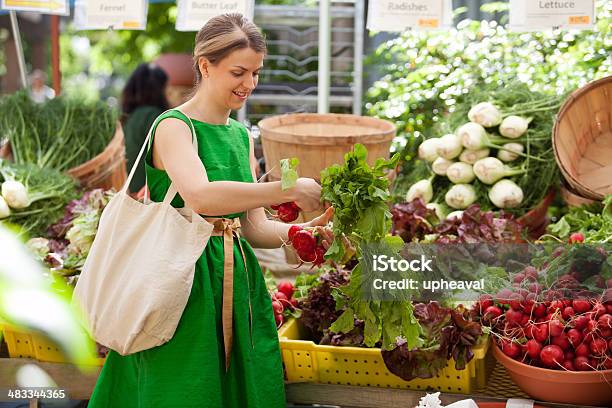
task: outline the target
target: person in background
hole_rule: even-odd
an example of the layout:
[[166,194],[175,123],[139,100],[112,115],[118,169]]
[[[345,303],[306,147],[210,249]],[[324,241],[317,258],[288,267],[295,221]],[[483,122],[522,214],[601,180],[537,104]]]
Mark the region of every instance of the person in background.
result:
[[46,85],[46,81],[47,77],[45,73],[40,69],[36,69],[29,75],[30,85],[30,89],[29,93],[30,97],[34,102],[38,103],[42,103],[55,97],[55,91],[50,87]]
[[[129,78],[123,90],[121,104],[122,112],[121,119],[125,140],[127,170],[131,169],[136,159],[149,130],[156,118],[163,112],[168,109],[168,103],[165,94],[168,76],[160,67],[152,63],[144,63],[139,65]],[[138,165],[137,170],[129,186],[130,192],[136,193],[143,189],[145,182],[144,157]]]

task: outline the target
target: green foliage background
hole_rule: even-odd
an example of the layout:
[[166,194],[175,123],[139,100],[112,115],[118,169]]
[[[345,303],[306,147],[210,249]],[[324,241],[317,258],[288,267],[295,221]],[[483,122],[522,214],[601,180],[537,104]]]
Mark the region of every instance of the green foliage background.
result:
[[[529,85],[532,90],[553,94],[561,94],[585,84],[591,80],[612,74],[612,37],[610,31],[612,23],[612,3],[600,0],[596,4],[597,23],[593,30],[575,31],[545,31],[528,33],[510,32],[506,27],[495,22],[463,20],[455,29],[444,31],[418,32],[406,32],[397,38],[384,43],[366,60],[367,64],[375,65],[381,76],[366,93],[366,114],[391,120],[398,126],[397,148],[412,143],[414,138],[428,133],[440,118],[455,107],[471,89],[495,82],[504,84],[516,79]],[[508,3],[496,2],[483,6],[483,12],[497,12],[507,9]],[[458,14],[464,10],[454,10]]]

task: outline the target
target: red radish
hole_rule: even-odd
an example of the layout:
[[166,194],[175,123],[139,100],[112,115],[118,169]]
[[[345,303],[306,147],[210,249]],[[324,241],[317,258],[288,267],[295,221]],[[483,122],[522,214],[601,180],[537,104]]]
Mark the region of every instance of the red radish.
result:
[[607,307],[600,303],[596,303],[593,307],[592,311],[591,312],[594,319],[597,319],[603,315],[607,313]]
[[480,296],[479,301],[479,305],[481,313],[488,308],[488,307],[493,306],[493,298],[491,295],[485,294]]
[[586,327],[586,330],[590,333],[594,332],[598,330],[598,322],[595,320],[589,320]]
[[514,275],[513,279],[513,283],[517,283],[519,284],[523,282],[524,279],[525,281],[525,274],[521,273],[517,273],[519,274]]
[[324,256],[326,252],[326,250],[321,246],[317,246],[315,250],[315,258],[313,262],[314,265],[318,266],[324,263],[325,261]]
[[559,346],[564,352],[569,349],[570,345],[570,343],[566,334],[562,332],[559,336],[552,337],[551,344],[553,344]]
[[289,228],[288,233],[288,240],[291,242],[293,238],[297,232],[302,230],[303,228],[299,225],[293,225]]
[[271,205],[272,210],[276,210],[275,211],[279,209],[280,205]]
[[533,339],[531,339],[526,343],[527,353],[531,359],[537,359],[539,356],[542,348],[542,344],[537,341]]
[[499,303],[503,304],[507,304],[510,297],[513,292],[509,289],[505,288],[499,291],[496,296],[496,301]]
[[553,300],[550,305],[548,309],[549,313],[554,313],[559,309],[561,310],[565,308],[565,306],[561,300]]
[[278,327],[282,325],[284,321],[283,315],[281,314],[276,314],[275,317],[275,319],[277,326]]
[[550,345],[543,347],[540,353],[540,359],[545,366],[550,367],[556,367],[564,361],[564,352],[559,346],[555,345]]
[[525,267],[523,271],[524,274],[527,279],[530,279],[535,281],[538,277],[538,273],[537,269],[533,266],[530,265],[530,266]]
[[608,343],[608,349],[612,354],[612,339],[610,339]]
[[587,325],[590,320],[588,316],[585,315],[581,315],[576,317],[572,320],[573,326],[578,330],[582,330],[587,327]]
[[535,340],[542,343],[546,341],[548,339],[549,335],[549,329],[547,324],[543,323],[535,326],[533,330],[533,335]]
[[505,312],[506,320],[511,323],[515,323],[516,325],[520,325],[521,322],[523,317],[523,313],[517,310],[511,309]]
[[549,328],[550,334],[552,337],[556,337],[560,335],[564,330],[564,326],[562,322],[556,319],[555,319],[550,322],[550,326]]
[[290,301],[291,306],[295,308],[298,308],[299,304],[298,300],[295,298],[291,298]]
[[562,312],[562,316],[565,320],[569,320],[576,314],[574,310],[571,306],[568,306],[564,308]]
[[583,313],[587,312],[591,309],[591,305],[589,301],[584,299],[575,299],[577,300],[573,300],[572,305],[576,313],[580,314]]
[[603,339],[599,338],[595,338],[590,344],[589,346],[591,351],[594,355],[601,356],[605,354],[607,350],[608,346],[607,342]]
[[572,345],[574,347],[576,347],[581,343],[582,339],[582,334],[578,329],[572,328],[574,329],[570,329],[567,333],[567,337],[569,341]]
[[504,342],[502,346],[502,349],[503,353],[512,358],[515,358],[519,356],[521,352],[521,348],[516,343],[512,342]]
[[612,328],[601,328],[600,326],[600,333],[601,337],[607,339],[612,338]]
[[292,283],[288,281],[282,281],[277,284],[277,287],[278,291],[284,293],[287,297],[289,299],[292,297],[295,289]]
[[588,358],[584,356],[577,356],[574,361],[574,365],[577,371],[588,371],[592,370]]
[[579,243],[583,243],[585,238],[583,233],[577,232],[573,232],[575,233],[570,234],[569,241],[570,244]]
[[546,312],[546,306],[543,304],[541,303],[534,306],[533,311],[533,315],[536,317],[541,317],[545,316]]
[[612,358],[608,357],[607,356],[603,363],[603,366],[605,370],[612,370]]
[[282,292],[276,292],[272,297],[273,299],[278,301],[282,303],[284,301],[288,301],[288,299],[286,295]]
[[523,314],[522,319],[520,323],[521,328],[522,327],[526,327],[528,325],[530,318],[529,320],[529,315],[525,314]]
[[485,311],[483,318],[486,321],[490,321],[499,317],[502,313],[501,309],[499,307],[495,306],[489,306]]
[[277,217],[282,221],[286,223],[294,221],[299,217],[300,208],[293,202],[286,202],[288,203],[283,203],[278,206]]
[[564,306],[562,309],[566,308],[567,307],[571,306],[571,300],[569,299],[563,299],[561,300]]
[[275,314],[283,314],[281,313],[285,310],[284,309],[283,305],[278,301],[276,300],[272,302],[273,309]]
[[315,238],[311,232],[306,230],[303,230],[296,232],[292,240],[292,244],[296,251],[298,255],[303,261],[307,262],[311,262],[315,260],[316,256],[315,250],[317,245]]
[[576,356],[581,357],[588,357],[590,354],[590,350],[588,345],[584,343],[581,344],[575,348],[575,352]]
[[568,360],[566,359],[562,364],[563,368],[569,371],[575,371],[575,368],[572,360]]
[[612,328],[612,315],[606,313],[598,318],[598,324],[600,329],[605,328]]
[[522,300],[523,302],[523,297],[518,293],[512,293],[514,294],[510,295],[509,302],[511,308],[516,311],[520,311],[522,309],[521,304]]
[[564,354],[565,361],[566,360],[573,360],[575,357],[575,353],[571,351],[566,351]]
[[529,291],[532,293],[538,294],[539,293],[542,291],[542,286],[538,283],[531,283],[528,287]]
[[589,332],[588,329],[584,329],[586,330],[583,330],[583,343],[587,344],[588,346],[593,341],[595,337],[594,332]]

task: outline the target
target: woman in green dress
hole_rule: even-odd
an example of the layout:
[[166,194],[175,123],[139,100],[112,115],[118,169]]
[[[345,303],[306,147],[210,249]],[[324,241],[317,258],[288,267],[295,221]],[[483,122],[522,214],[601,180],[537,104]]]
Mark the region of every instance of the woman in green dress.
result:
[[[197,84],[193,97],[184,104],[159,116],[152,127],[154,137],[145,161],[148,186],[152,201],[162,201],[172,179],[179,193],[172,203],[176,207],[187,205],[207,217],[224,218],[214,225],[226,233],[232,227],[229,237],[212,236],[196,266],[192,291],[173,338],[164,345],[126,356],[110,351],[90,400],[89,407],[128,408],[253,407],[278,408],[286,406],[281,358],[271,302],[262,273],[251,247],[278,248],[287,238],[289,225],[267,219],[263,207],[294,200],[306,212],[321,208],[320,196],[321,188],[313,179],[300,178],[294,188],[282,192],[280,182],[256,183],[255,172],[256,163],[252,139],[244,126],[229,118],[230,111],[241,107],[256,86],[266,50],[264,38],[256,26],[238,14],[227,14],[211,19],[196,35],[194,56]],[[333,214],[329,208],[322,216],[310,222],[308,226],[324,226]],[[198,144],[197,154],[193,147],[190,123],[194,126]],[[242,227],[236,230],[238,219]]]

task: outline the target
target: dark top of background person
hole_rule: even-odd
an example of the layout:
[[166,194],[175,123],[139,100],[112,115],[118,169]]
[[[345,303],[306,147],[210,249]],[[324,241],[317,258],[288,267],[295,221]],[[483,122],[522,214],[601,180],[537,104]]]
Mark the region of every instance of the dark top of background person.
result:
[[[165,95],[166,86],[168,81],[168,76],[160,67],[152,63],[139,65],[129,78],[122,92],[121,105],[121,120],[125,139],[126,151],[126,165],[128,173],[135,161],[148,132],[156,117],[168,108],[168,102]],[[130,192],[138,192],[144,185],[145,181],[144,158],[139,163],[135,175],[130,184],[129,188]]]

